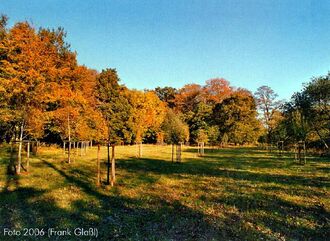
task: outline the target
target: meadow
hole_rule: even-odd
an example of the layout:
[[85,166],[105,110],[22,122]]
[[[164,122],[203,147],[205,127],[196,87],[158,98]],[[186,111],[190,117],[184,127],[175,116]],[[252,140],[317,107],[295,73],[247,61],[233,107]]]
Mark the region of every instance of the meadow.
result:
[[[96,146],[89,150],[85,156],[74,155],[74,163],[68,164],[62,150],[54,147],[42,147],[37,155],[30,158],[30,172],[19,175],[11,175],[8,147],[0,147],[0,232],[4,229],[42,228],[71,229],[78,227],[98,229],[100,240],[261,240],[326,240],[330,235],[330,176],[330,159],[309,156],[305,165],[295,163],[292,153],[284,153],[281,157],[275,152],[269,152],[255,148],[238,148],[206,149],[204,157],[197,157],[197,148],[184,146],[181,163],[171,163],[171,146],[144,145],[142,158],[136,158],[137,146],[116,146],[116,183],[113,188],[102,183],[101,187],[96,187]],[[106,147],[102,147],[102,181],[106,179]],[[90,239],[87,237],[57,237],[53,240],[69,240]],[[14,238],[0,234],[0,240],[13,240]],[[19,238],[16,240],[36,240],[34,236]]]

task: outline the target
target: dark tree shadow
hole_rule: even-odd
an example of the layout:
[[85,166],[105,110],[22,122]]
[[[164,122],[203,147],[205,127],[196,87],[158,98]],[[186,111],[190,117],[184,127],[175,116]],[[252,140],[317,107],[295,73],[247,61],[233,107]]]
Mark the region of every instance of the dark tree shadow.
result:
[[155,159],[142,158],[137,160],[133,158],[118,161],[117,166],[130,172],[137,172],[152,173],[160,175],[184,175],[188,174],[190,175],[205,176],[224,177],[239,180],[247,180],[253,182],[275,183],[289,185],[298,185],[318,187],[330,187],[330,177],[314,177],[312,178],[301,176],[277,174],[254,172],[246,170],[236,169],[232,166],[223,167],[220,159],[220,164],[216,162],[212,162],[196,161],[196,159],[187,159],[186,162],[173,164],[171,162]]
[[[251,221],[255,223],[261,223],[270,229],[293,239],[304,240],[326,240],[326,238],[330,236],[330,227],[329,223],[330,219],[330,213],[325,208],[323,204],[320,204],[312,206],[303,206],[282,199],[275,195],[269,195],[261,193],[253,193],[246,195],[233,195],[222,198],[217,198],[211,201],[237,207],[241,213],[247,212],[260,211],[267,214],[266,215],[256,216]],[[317,226],[314,228],[309,228],[297,223],[294,225],[292,221],[288,223],[288,219],[291,220],[308,219],[312,221],[317,220]]]
[[[75,201],[73,205],[77,213],[71,213],[73,219],[90,214],[97,217],[93,222],[93,226],[99,228],[100,232],[100,238],[104,240],[115,238],[121,240],[127,240],[129,239],[138,240],[209,240],[212,238],[221,238],[222,232],[219,228],[207,220],[204,214],[189,208],[175,201],[171,202],[153,196],[149,204],[150,208],[143,207],[146,201],[122,196],[118,189],[114,189],[113,193],[109,194],[104,194],[104,190],[95,187],[94,183],[87,179],[77,179],[71,171],[69,174],[62,170],[52,163],[44,160],[43,163],[64,177],[72,184],[82,189],[82,191],[98,202],[97,209],[93,203],[83,200]],[[154,180],[142,178],[144,182],[151,182]],[[83,222],[90,224],[91,220],[83,220]],[[161,232],[162,237],[158,236]]]

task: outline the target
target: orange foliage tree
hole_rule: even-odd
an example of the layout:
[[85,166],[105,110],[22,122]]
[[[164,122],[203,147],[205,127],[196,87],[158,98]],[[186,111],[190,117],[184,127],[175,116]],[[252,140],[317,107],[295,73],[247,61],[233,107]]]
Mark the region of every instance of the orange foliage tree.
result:
[[19,141],[19,147],[17,173],[20,173],[21,161],[22,141],[26,134],[35,138],[42,136],[44,123],[47,119],[45,112],[47,105],[47,99],[49,92],[46,87],[47,83],[51,81],[51,76],[50,71],[53,65],[52,56],[48,53],[49,47],[49,42],[43,40],[27,22],[18,23],[12,28],[11,28],[1,42],[1,48],[5,57],[1,62],[0,67],[1,76],[0,89],[5,90],[2,94],[6,100],[8,109],[7,117],[18,131],[16,137]]
[[[160,100],[155,93],[151,91],[145,92],[134,90],[130,90],[128,94],[130,104],[132,107],[131,120],[130,122],[132,131],[135,137],[135,142],[142,142],[143,137],[146,132],[149,128],[155,130],[157,133],[161,133],[161,125],[163,121],[166,114],[166,104]],[[158,136],[162,136],[161,134]]]
[[0,45],[1,53],[0,71],[1,117],[12,123],[16,138],[19,140],[18,166],[17,170],[19,174],[21,165],[22,140],[26,137],[35,138],[42,138],[46,123],[48,128],[60,132],[62,137],[70,139],[71,132],[79,139],[89,139],[100,138],[105,129],[103,118],[96,108],[94,92],[96,72],[78,65],[76,59],[76,54],[69,50],[69,45],[64,42],[65,32],[60,28],[56,30],[41,29],[37,32],[29,23],[25,22],[18,23],[6,33],[2,20]]

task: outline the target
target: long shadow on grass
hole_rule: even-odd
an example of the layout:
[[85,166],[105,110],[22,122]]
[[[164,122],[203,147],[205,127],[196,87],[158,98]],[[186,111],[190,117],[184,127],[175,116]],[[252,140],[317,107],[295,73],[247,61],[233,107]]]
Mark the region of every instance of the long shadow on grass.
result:
[[[210,165],[215,164],[217,165],[228,166],[239,168],[285,168],[293,166],[299,166],[294,161],[294,155],[291,153],[284,153],[283,155],[279,155],[275,152],[270,153],[263,150],[259,150],[254,148],[226,148],[224,149],[217,149],[219,150],[207,149],[205,151],[205,155],[201,158],[208,161]],[[197,149],[187,149],[183,152],[197,153]]]
[[[74,213],[63,209],[57,206],[54,198],[50,196],[47,196],[47,191],[33,187],[21,187],[20,180],[21,175],[16,175],[12,166],[16,164],[10,159],[7,170],[6,177],[7,181],[4,190],[0,194],[0,240],[36,240],[37,237],[30,235],[26,235],[25,228],[40,229],[46,230],[49,228],[61,229],[70,228],[74,228],[75,220],[73,217]],[[5,229],[12,230],[16,230],[21,232],[20,236],[11,236],[3,234]],[[64,237],[53,237],[57,240],[71,240],[76,238]],[[87,220],[83,217],[78,217],[82,222]],[[39,235],[38,238],[43,239]]]
[[130,159],[121,160],[116,163],[118,167],[134,173],[139,172],[152,173],[160,175],[175,175],[179,177],[183,175],[188,175],[209,176],[230,178],[238,180],[245,180],[253,182],[275,183],[287,185],[298,185],[320,187],[330,187],[330,179],[326,177],[318,177],[310,178],[301,176],[265,173],[254,172],[246,170],[236,169],[234,165],[232,167],[228,165],[225,169],[218,163],[199,161],[195,159],[189,159],[182,163],[173,163],[157,159],[150,159],[146,158],[136,159],[132,158]]
[[[288,151],[283,152],[281,155],[276,151],[272,151],[272,152],[252,147],[247,147],[243,148],[232,148],[210,149],[205,149],[205,154],[204,158],[217,158],[221,157],[232,158],[245,159],[263,162],[265,160],[274,160],[273,164],[277,165],[276,164],[277,160],[294,160],[295,153]],[[307,155],[307,162],[317,159],[318,161],[325,162],[330,162],[330,158],[310,155]],[[187,149],[184,149],[183,152],[192,153],[197,153],[197,148],[191,148]]]
[[[280,198],[274,195],[269,195],[261,193],[253,193],[244,195],[235,194],[222,198],[216,198],[210,201],[236,207],[242,213],[255,213],[251,222],[258,224],[262,224],[270,229],[274,232],[280,233],[292,239],[305,240],[326,240],[326,238],[330,236],[330,214],[322,204],[311,206],[301,206]],[[311,228],[311,226],[306,226],[304,222],[316,223],[315,227]]]
[[[215,226],[201,213],[185,206],[178,202],[172,202],[155,197],[152,197],[148,202],[133,198],[125,197],[116,192],[105,194],[95,188],[93,184],[87,182],[70,175],[58,168],[55,164],[43,160],[46,167],[50,168],[67,179],[68,183],[67,188],[73,185],[81,189],[88,196],[72,202],[67,208],[60,208],[57,204],[57,198],[51,195],[48,190],[40,190],[36,188],[22,187],[16,186],[14,190],[10,191],[5,191],[0,193],[0,230],[5,228],[21,230],[24,228],[37,228],[46,230],[51,227],[61,231],[67,228],[72,230],[77,227],[90,228],[88,227],[99,228],[99,240],[170,240],[204,240],[219,239],[224,237],[230,239],[230,236],[224,236],[222,230]],[[50,240],[77,240],[78,237],[70,236],[60,237],[56,236]],[[1,232],[0,237],[1,240],[16,240],[13,237],[5,237]],[[15,238],[18,240],[35,240],[35,237],[21,237]],[[228,230],[224,235],[235,235]],[[91,239],[88,237],[81,239]]]
[[[107,239],[114,238],[121,240],[133,239],[134,240],[206,240],[239,237],[239,234],[225,227],[218,227],[208,221],[206,216],[202,213],[187,207],[176,201],[172,201],[162,199],[157,196],[151,196],[148,200],[144,199],[131,198],[121,195],[118,189],[105,195],[104,190],[95,188],[94,183],[86,182],[60,169],[54,164],[44,160],[43,163],[67,179],[68,182],[78,187],[95,201],[79,200],[74,203],[75,217],[82,216],[93,215],[97,217],[93,222],[93,226],[99,228],[101,234],[101,238]],[[264,237],[256,232],[251,231],[252,237]],[[246,234],[241,234],[241,239]],[[92,223],[87,220],[83,222]]]
[[20,176],[16,175],[16,164],[15,159],[12,151],[7,165],[6,176],[6,182],[4,190],[5,192],[10,190],[11,187],[15,188],[16,187],[19,185],[19,177]]

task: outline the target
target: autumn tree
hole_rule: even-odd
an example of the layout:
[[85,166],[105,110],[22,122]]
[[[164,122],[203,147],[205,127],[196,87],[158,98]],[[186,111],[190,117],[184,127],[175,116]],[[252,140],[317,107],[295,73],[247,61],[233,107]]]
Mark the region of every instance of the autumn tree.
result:
[[7,100],[8,95],[6,89],[6,83],[5,78],[7,77],[7,73],[8,72],[3,69],[3,65],[4,61],[7,61],[7,54],[8,52],[6,40],[7,35],[7,31],[6,27],[8,18],[4,15],[1,15],[0,20],[0,75],[0,138],[1,138],[0,142],[7,137],[9,133],[12,129],[12,125],[9,123],[11,118],[10,119],[11,116],[10,111],[8,107],[8,98]]
[[145,92],[134,90],[128,91],[128,98],[129,102],[132,107],[131,115],[130,119],[132,134],[133,132],[135,142],[139,143],[142,142],[144,136],[149,128],[157,133],[161,131],[161,125],[163,122],[166,112],[166,104],[160,100],[157,96],[153,91],[149,91]]
[[204,94],[207,101],[215,104],[218,103],[222,102],[224,99],[228,98],[233,91],[233,89],[230,85],[229,81],[225,79],[221,78],[215,78],[206,81],[206,85],[204,87]]
[[198,103],[202,102],[206,102],[205,101],[203,94],[203,89],[201,85],[195,84],[188,84],[181,88],[178,92],[175,97],[175,102],[176,110],[181,111],[179,112],[186,113],[193,112],[193,111]]
[[78,66],[76,69],[76,75],[75,79],[76,85],[75,92],[80,92],[81,94],[82,102],[80,107],[79,116],[77,119],[76,128],[76,137],[81,140],[104,140],[108,137],[107,133],[107,127],[106,122],[102,113],[99,109],[97,103],[97,99],[95,94],[96,82],[96,71],[89,69],[84,66]]
[[[51,93],[47,96],[47,113],[49,117],[47,128],[51,133],[59,135],[63,141],[68,141],[68,142],[80,140],[93,140],[101,138],[104,134],[105,129],[103,117],[97,108],[94,92],[96,81],[96,72],[84,66],[79,66],[76,59],[76,54],[70,50],[69,46],[65,41],[66,34],[62,28],[55,29],[57,30],[40,29],[39,34],[40,38],[51,43],[47,53],[53,57],[54,66],[49,66],[50,80],[43,87]],[[68,150],[68,162],[70,162],[71,146],[69,143]]]
[[23,22],[15,24],[1,41],[1,55],[5,56],[2,60],[0,66],[1,77],[0,82],[0,88],[6,103],[7,120],[11,122],[15,127],[19,143],[17,172],[20,174],[22,145],[23,138],[27,135],[33,136],[38,139],[43,133],[43,126],[47,117],[44,113],[46,106],[49,91],[46,87],[47,83],[50,79],[49,71],[53,65],[52,56],[47,53],[50,43],[43,40],[27,22]]
[[196,142],[199,143],[197,142],[202,142],[206,144],[207,144],[209,140],[208,135],[206,131],[207,130],[201,129],[199,129],[196,134]]

